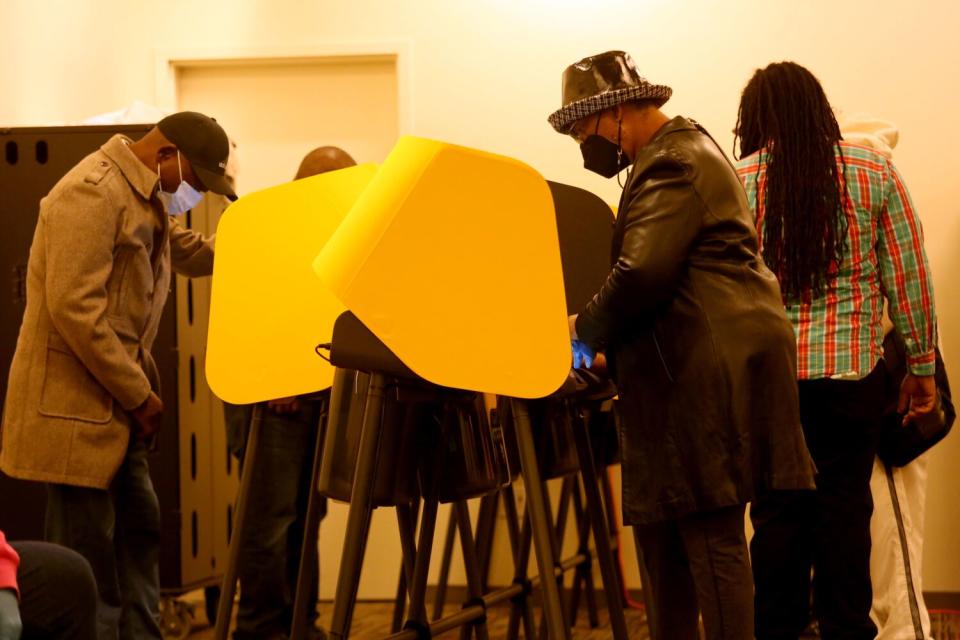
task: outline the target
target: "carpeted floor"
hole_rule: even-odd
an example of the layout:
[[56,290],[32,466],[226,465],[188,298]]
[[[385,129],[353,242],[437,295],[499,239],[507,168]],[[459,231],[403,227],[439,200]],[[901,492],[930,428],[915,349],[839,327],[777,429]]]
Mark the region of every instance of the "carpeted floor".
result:
[[[355,610],[354,622],[350,637],[360,640],[386,637],[389,633],[393,611],[393,603],[377,602],[373,603],[358,603]],[[600,626],[596,629],[590,629],[585,610],[581,613],[573,635],[575,640],[608,640],[610,636],[609,629],[605,627],[607,618],[605,610],[600,610]],[[489,610],[488,623],[489,638],[493,639],[505,637],[509,614],[509,607],[501,606]],[[649,638],[642,610],[627,611],[627,620],[631,640],[645,640]],[[192,640],[208,640],[213,638],[213,630],[207,622],[202,606],[196,608],[196,618],[193,631],[188,637]],[[331,607],[330,603],[321,603],[321,621],[329,619]],[[454,630],[437,636],[439,638],[457,638],[460,631]],[[450,609],[450,613],[456,611],[455,607]]]

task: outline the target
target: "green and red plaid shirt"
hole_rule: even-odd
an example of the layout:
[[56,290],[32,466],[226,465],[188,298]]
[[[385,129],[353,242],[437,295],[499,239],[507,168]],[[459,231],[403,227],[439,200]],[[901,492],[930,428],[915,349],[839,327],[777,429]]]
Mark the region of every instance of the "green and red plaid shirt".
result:
[[[847,249],[838,274],[821,297],[796,303],[785,301],[787,314],[795,328],[798,344],[798,379],[832,378],[859,379],[870,373],[882,356],[884,298],[888,299],[890,317],[906,345],[909,369],[914,375],[933,375],[937,340],[933,288],[923,244],[922,228],[900,174],[886,157],[867,147],[841,142],[836,153],[839,168],[841,148],[846,167],[844,174],[849,197],[845,206],[848,225]],[[762,246],[766,153],[762,150],[740,161],[737,168],[756,218]]]

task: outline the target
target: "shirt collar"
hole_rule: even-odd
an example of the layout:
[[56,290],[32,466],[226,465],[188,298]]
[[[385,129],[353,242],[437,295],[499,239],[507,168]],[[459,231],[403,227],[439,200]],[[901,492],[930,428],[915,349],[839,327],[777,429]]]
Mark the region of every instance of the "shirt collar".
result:
[[117,165],[121,172],[136,192],[140,194],[145,200],[150,200],[158,182],[158,175],[143,164],[137,156],[130,150],[129,145],[132,141],[127,137],[117,133],[100,149]]
[[667,135],[678,131],[693,130],[697,130],[694,124],[686,118],[681,116],[676,116],[661,126],[661,128],[656,131],[651,139],[651,143]]

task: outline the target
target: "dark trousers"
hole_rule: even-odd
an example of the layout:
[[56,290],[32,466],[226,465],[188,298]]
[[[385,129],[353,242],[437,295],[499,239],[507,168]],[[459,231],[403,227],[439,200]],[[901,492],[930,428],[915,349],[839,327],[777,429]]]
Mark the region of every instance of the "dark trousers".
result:
[[[260,446],[249,498],[249,512],[255,516],[248,522],[239,562],[240,600],[234,637],[238,640],[288,633],[292,623],[294,598],[305,527],[306,509],[310,491],[315,490],[310,483],[316,439],[319,435],[323,401],[300,399],[300,411],[286,415],[278,415],[265,407],[259,442]],[[242,462],[252,411],[252,406],[225,405],[229,446]],[[319,561],[311,564],[308,618],[310,627],[315,626],[318,616]],[[321,506],[321,513],[326,511],[325,501]]]
[[753,586],[744,527],[744,506],[740,505],[711,512],[695,514],[671,521],[634,527],[638,551],[649,578],[648,617],[652,640],[699,640],[698,617],[702,614],[707,640],[753,640]]
[[802,424],[809,449],[818,470],[816,492],[776,492],[756,501],[750,510],[755,532],[751,547],[756,588],[756,628],[758,640],[796,640],[810,620],[811,568],[813,575],[813,606],[824,640],[872,640],[878,631],[869,616],[872,598],[869,563],[871,545],[869,527],[873,507],[870,479],[879,437],[887,373],[882,365],[861,381],[816,380],[799,382]]
[[60,546],[39,542],[16,542],[11,545],[20,557],[20,564],[17,576],[20,592],[20,612],[23,625],[21,640],[97,640],[96,616],[97,606],[97,593],[95,580],[88,563],[77,553]]
[[97,616],[98,637],[102,640],[162,638],[158,623],[159,609],[159,568],[160,516],[158,500],[149,475],[146,447],[141,443],[133,443],[108,491],[64,485],[49,485],[46,512],[46,537],[48,541],[73,549],[88,561],[96,579],[98,591]]

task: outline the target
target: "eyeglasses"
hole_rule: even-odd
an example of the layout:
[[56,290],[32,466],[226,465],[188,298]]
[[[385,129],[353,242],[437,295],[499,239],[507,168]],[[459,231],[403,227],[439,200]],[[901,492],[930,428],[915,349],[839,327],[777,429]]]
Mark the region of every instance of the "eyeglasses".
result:
[[[588,134],[583,131],[586,127],[583,126],[587,118],[584,118],[575,122],[568,134],[579,144],[583,142],[589,134]],[[599,124],[602,117],[602,112],[598,112],[596,115],[597,118],[594,133],[595,135],[599,129]]]

